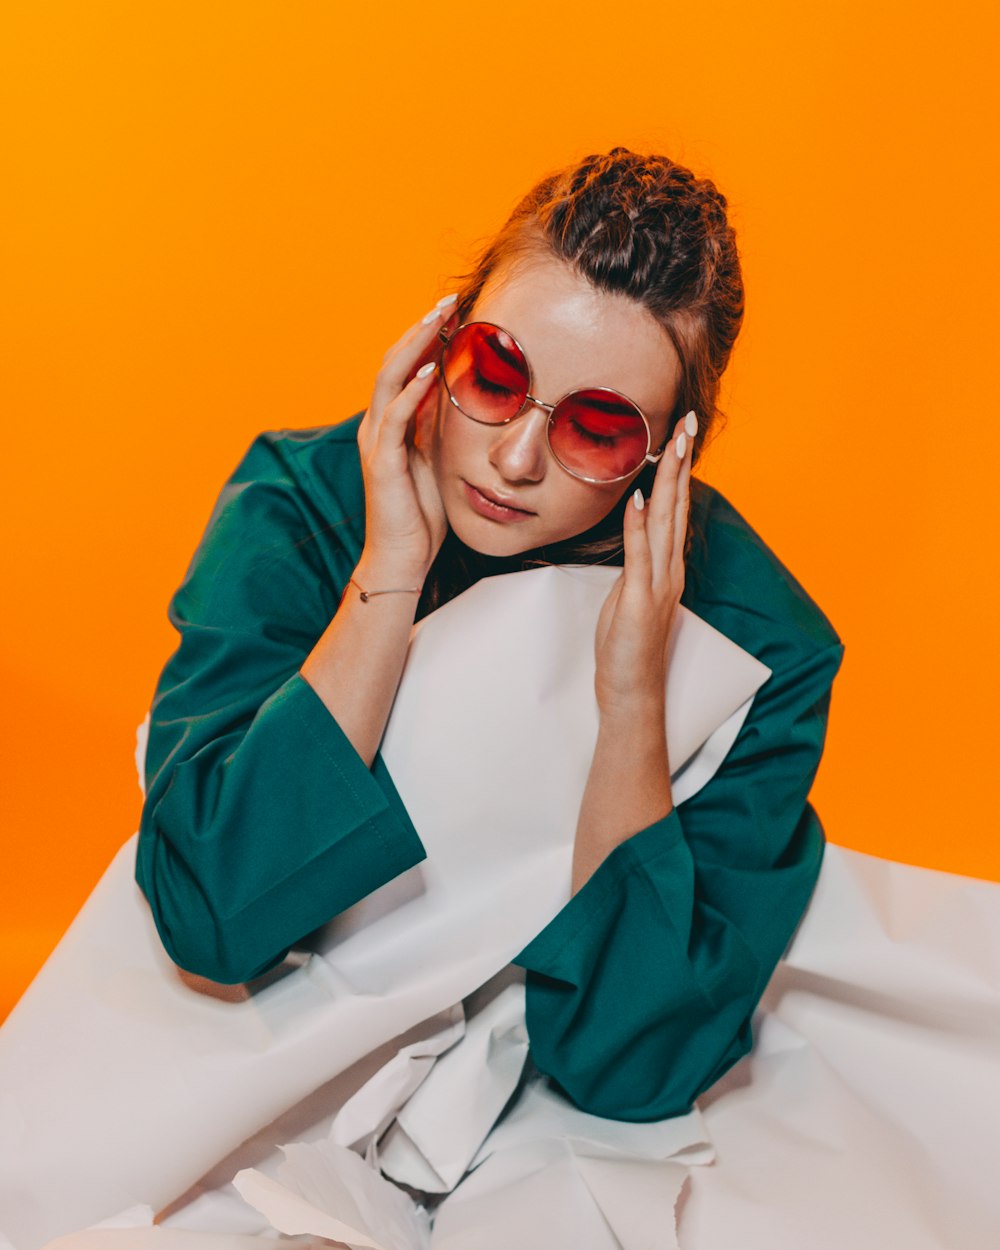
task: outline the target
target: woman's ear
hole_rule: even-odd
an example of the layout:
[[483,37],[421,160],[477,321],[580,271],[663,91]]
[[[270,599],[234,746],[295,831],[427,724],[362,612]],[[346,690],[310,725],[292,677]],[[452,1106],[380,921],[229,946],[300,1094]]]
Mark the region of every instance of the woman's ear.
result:
[[657,464],[647,464],[643,468],[629,484],[626,493],[630,496],[636,488],[641,489],[644,497],[648,499],[652,491],[655,481]]

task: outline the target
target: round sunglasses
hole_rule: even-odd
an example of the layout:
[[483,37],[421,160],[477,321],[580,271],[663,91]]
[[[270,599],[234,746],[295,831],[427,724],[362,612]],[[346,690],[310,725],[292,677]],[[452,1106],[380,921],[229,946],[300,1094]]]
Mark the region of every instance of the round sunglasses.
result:
[[557,463],[573,476],[591,483],[610,483],[629,477],[646,463],[658,463],[666,447],[651,455],[652,436],[648,419],[635,403],[613,388],[593,387],[569,392],[554,404],[547,404],[532,395],[532,375],[526,354],[515,338],[493,322],[471,321],[450,332],[445,326],[437,334],[444,346],[441,361],[441,374],[451,403],[467,417],[479,423],[492,425],[507,424],[533,405],[549,413],[546,431],[548,446]]

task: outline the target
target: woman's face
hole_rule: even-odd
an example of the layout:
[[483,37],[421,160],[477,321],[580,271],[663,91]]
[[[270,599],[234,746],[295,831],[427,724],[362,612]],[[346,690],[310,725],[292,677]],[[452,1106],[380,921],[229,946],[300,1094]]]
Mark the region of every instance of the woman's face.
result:
[[[552,405],[568,391],[590,387],[613,387],[635,402],[650,421],[653,449],[658,449],[668,436],[667,425],[681,377],[681,364],[668,334],[647,310],[628,297],[598,291],[557,257],[526,259],[491,276],[466,320],[490,321],[508,331],[521,344],[532,370],[533,396]],[[600,522],[620,499],[642,467],[626,480],[598,485],[573,477],[554,460],[546,441],[547,411],[532,405],[507,425],[484,425],[467,418],[451,404],[440,381],[430,438],[419,438],[432,467],[449,523],[462,543],[486,555],[509,556],[580,534]],[[474,487],[523,510],[513,518],[486,515]]]

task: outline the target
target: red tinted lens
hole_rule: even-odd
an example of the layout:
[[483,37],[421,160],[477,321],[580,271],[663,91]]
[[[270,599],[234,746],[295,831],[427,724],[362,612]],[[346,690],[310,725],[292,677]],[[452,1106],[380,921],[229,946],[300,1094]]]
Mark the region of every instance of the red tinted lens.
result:
[[639,409],[624,397],[610,390],[592,389],[573,393],[560,402],[553,411],[549,428],[549,440],[553,453],[564,467],[587,478],[605,481],[627,476],[641,465],[648,450],[647,427]]
[[500,423],[513,419],[523,406],[529,387],[528,367],[523,355],[512,337],[500,328],[484,323],[470,323],[458,330],[445,349],[442,364],[443,375],[450,394],[462,411],[476,420],[488,423]]

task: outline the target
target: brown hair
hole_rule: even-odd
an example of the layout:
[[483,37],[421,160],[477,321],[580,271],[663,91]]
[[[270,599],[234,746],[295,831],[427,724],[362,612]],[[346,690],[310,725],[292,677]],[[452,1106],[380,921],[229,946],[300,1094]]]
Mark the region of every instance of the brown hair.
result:
[[[544,253],[562,259],[600,290],[628,295],[649,311],[669,334],[681,363],[681,382],[667,430],[693,408],[700,424],[692,455],[696,464],[707,441],[716,435],[724,416],[718,406],[720,383],[744,317],[744,289],[734,231],[726,217],[727,200],[714,184],[664,156],[637,154],[622,146],[593,156],[542,178],[521,200],[499,232],[485,245],[472,271],[456,278],[458,321],[466,320],[491,274],[503,267]],[[602,522],[585,533],[515,557],[488,557],[470,549],[450,530],[427,577],[417,616],[424,615],[485,575],[546,563],[621,563],[623,513],[635,486],[649,496],[657,466],[646,465]],[[689,525],[688,550],[693,536]]]

